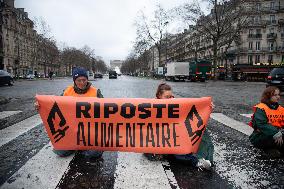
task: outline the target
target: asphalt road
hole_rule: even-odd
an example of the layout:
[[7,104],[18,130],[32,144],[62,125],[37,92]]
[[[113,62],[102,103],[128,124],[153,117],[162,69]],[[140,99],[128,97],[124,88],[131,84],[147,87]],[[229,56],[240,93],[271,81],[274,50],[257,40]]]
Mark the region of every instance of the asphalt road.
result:
[[[210,81],[205,83],[195,82],[167,82],[172,86],[175,97],[198,97],[211,96],[215,105],[213,113],[215,117],[225,116],[225,120],[221,121],[211,117],[207,127],[214,144],[214,162],[216,166],[216,170],[212,172],[199,171],[186,163],[168,160],[153,162],[148,160],[142,155],[137,153],[105,152],[102,158],[94,162],[89,161],[79,154],[62,160],[53,156],[49,141],[42,124],[36,124],[7,142],[0,147],[0,188],[36,188],[40,186],[51,188],[284,188],[284,159],[273,160],[266,158],[261,150],[256,149],[251,146],[246,132],[241,132],[237,128],[231,128],[234,120],[238,124],[246,124],[250,119],[243,115],[252,113],[251,107],[259,102],[260,96],[265,87],[265,83],[257,82],[236,82]],[[19,111],[10,116],[0,119],[0,134],[6,133],[7,129],[22,127],[29,117],[33,121],[37,120],[37,113],[33,107],[34,95],[39,94],[47,94],[60,95],[67,86],[72,84],[72,78],[65,78],[52,80],[34,80],[16,81],[13,87],[0,86],[0,98],[5,98],[9,103],[0,104],[0,111],[3,116],[6,111]],[[155,98],[156,86],[164,81],[124,76],[110,80],[106,78],[91,81],[93,85],[100,89],[105,98]],[[55,161],[58,165],[49,164]],[[47,159],[55,159],[52,161],[44,161]],[[49,169],[52,165],[54,169]]]

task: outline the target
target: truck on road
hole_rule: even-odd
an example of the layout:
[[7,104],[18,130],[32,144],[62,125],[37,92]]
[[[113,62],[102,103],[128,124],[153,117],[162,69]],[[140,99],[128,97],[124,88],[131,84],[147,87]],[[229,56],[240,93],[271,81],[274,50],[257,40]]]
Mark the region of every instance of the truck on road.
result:
[[207,60],[198,60],[196,61],[191,61],[189,64],[189,75],[188,79],[191,81],[199,81],[204,82],[204,81],[209,79],[211,75],[211,62]]
[[189,73],[189,62],[168,62],[166,65],[166,69],[165,78],[168,82],[168,80],[177,81],[181,80],[183,81],[187,79],[188,79]]

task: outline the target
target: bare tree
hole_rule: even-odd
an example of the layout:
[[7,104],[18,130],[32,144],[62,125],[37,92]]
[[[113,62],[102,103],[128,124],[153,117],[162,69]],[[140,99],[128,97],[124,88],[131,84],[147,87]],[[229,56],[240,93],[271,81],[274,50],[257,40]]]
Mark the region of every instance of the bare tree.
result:
[[204,11],[200,8],[200,3],[196,1],[190,4],[186,4],[176,9],[178,11],[178,15],[187,23],[189,28],[193,26],[201,38],[201,42],[210,41],[209,46],[207,42],[207,47],[212,49],[213,71],[214,76],[216,76],[216,72],[218,57],[218,52],[220,48],[225,46],[225,52],[229,48],[234,40],[238,37],[239,33],[246,25],[248,21],[248,10],[246,7],[246,0],[207,0],[211,9],[210,14],[206,15]]
[[45,38],[49,38],[53,37],[51,35],[51,28],[44,19],[43,17],[34,17],[34,21],[33,19],[34,24],[34,28],[38,33],[40,35],[44,36]]
[[133,48],[134,48],[134,52],[136,57],[137,57],[138,61],[139,72],[142,73],[142,71],[146,71],[147,67],[147,63],[148,63],[149,56],[147,52],[147,50],[148,50],[150,46],[148,45],[150,44],[145,41],[136,41]]
[[90,70],[92,70],[92,58],[96,58],[95,57],[94,49],[91,49],[89,46],[85,45],[82,49],[81,47],[81,51],[85,54],[84,64],[84,68],[85,67]]
[[151,46],[156,46],[158,50],[159,62],[159,66],[162,66],[161,57],[162,40],[165,36],[165,35],[167,28],[168,23],[169,25],[170,18],[167,13],[161,6],[162,5],[157,5],[157,8],[154,13],[154,18],[150,21],[149,21],[141,10],[140,15],[136,21],[136,27],[137,39],[136,39],[138,44],[141,43],[146,43]]
[[38,17],[40,18],[34,18],[34,27],[37,32],[34,38],[33,45],[33,50],[31,54],[32,59],[32,63],[31,64],[33,70],[35,68],[33,67],[38,67],[38,65],[43,65],[44,69],[44,74],[46,77],[48,69],[55,71],[55,67],[59,67],[56,63],[59,57],[59,51],[56,45],[56,41],[55,40],[51,35],[51,31],[50,27],[42,17]]
[[123,64],[122,63],[121,72],[124,73],[131,74],[131,75],[135,73],[137,69],[137,62],[138,62],[135,52],[131,52],[127,57]]
[[98,61],[96,58],[92,58],[92,69],[94,72],[98,72],[105,73],[108,69],[104,61],[99,59]]
[[97,72],[97,71],[102,72],[106,72],[107,68],[107,67],[104,61],[100,60],[96,60],[94,52],[95,51],[86,45],[83,48],[79,49],[77,49],[73,47],[66,47],[62,50],[61,55],[61,61],[64,66],[65,66],[66,72],[67,75],[71,75],[71,72],[73,68],[78,66],[83,67],[91,71],[91,70]]

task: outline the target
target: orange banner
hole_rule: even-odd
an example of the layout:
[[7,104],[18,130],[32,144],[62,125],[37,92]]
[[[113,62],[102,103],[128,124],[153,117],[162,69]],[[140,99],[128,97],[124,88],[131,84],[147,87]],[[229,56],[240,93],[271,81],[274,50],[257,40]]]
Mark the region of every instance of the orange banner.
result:
[[60,150],[92,150],[142,152],[146,153],[167,154],[185,154],[197,152],[200,141],[211,112],[211,97],[195,98],[150,99],[138,98],[102,98],[58,96],[44,95],[37,95],[36,98],[40,106],[39,111],[49,137],[55,149]]

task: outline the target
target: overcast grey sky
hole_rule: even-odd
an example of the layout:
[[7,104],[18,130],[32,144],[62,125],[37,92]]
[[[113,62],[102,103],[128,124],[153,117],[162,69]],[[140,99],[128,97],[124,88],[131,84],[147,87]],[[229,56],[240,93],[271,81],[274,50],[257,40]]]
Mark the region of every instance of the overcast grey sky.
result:
[[[42,17],[47,23],[50,26],[52,35],[60,43],[65,43],[69,46],[79,48],[87,45],[95,50],[96,56],[101,56],[108,64],[111,59],[125,59],[132,47],[132,43],[135,39],[135,31],[134,22],[139,10],[143,10],[146,15],[153,15],[156,5],[160,3],[166,10],[190,1],[188,0],[15,0],[15,8],[25,8],[25,11],[28,12],[30,19],[34,20],[35,17]],[[176,28],[172,28],[173,32],[175,32]]]

